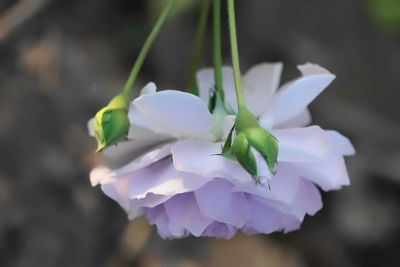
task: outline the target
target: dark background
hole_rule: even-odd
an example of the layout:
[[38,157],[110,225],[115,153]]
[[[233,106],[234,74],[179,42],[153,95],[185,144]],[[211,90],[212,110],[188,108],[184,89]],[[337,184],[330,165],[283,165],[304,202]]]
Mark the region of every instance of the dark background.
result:
[[[86,125],[88,119],[121,89],[133,63],[164,1],[160,0],[135,1],[125,0],[0,0],[0,266],[176,266],[181,267],[218,266],[400,266],[400,32],[400,8],[397,0],[255,0],[237,1],[238,31],[242,70],[262,61],[281,61],[285,63],[283,81],[297,77],[296,65],[310,61],[322,65],[337,75],[337,79],[311,106],[314,122],[325,128],[337,129],[350,138],[357,149],[357,155],[347,160],[352,186],[337,192],[323,193],[324,207],[316,216],[306,218],[301,230],[285,235],[279,233],[268,236],[238,236],[229,242],[204,237],[163,242],[143,218],[129,223],[122,209],[113,201],[102,194],[100,189],[91,187],[88,176],[90,169],[102,161],[101,155],[95,154],[95,141],[87,136]],[[136,90],[149,81],[155,81],[161,89],[185,89],[191,45],[197,18],[197,1],[180,0],[182,5],[171,17],[154,45],[135,86]],[[210,39],[208,39],[203,65],[212,65]],[[226,23],[224,23],[224,62],[229,64]]]

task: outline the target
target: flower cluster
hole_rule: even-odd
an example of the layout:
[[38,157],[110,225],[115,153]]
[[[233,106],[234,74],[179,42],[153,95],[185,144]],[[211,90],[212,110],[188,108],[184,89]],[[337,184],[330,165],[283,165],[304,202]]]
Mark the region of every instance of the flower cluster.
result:
[[[150,223],[156,225],[160,236],[167,238],[181,238],[189,235],[200,236],[211,236],[229,239],[239,230],[247,234],[262,233],[266,234],[277,231],[289,232],[299,228],[306,214],[313,215],[323,207],[318,187],[325,191],[338,189],[350,184],[343,156],[354,155],[354,149],[348,139],[335,131],[322,129],[318,126],[309,126],[311,119],[307,106],[334,80],[335,76],[320,66],[309,63],[298,67],[303,76],[278,88],[282,69],[281,63],[272,64],[264,63],[251,68],[243,77],[244,98],[247,106],[257,119],[259,126],[271,133],[278,141],[279,152],[275,169],[276,173],[272,174],[265,160],[259,153],[255,153],[258,172],[263,178],[263,184],[256,184],[249,173],[239,163],[220,156],[221,150],[235,122],[237,108],[232,68],[223,67],[223,85],[228,113],[219,124],[213,123],[214,118],[208,108],[210,91],[214,86],[213,69],[200,70],[197,74],[199,97],[183,92],[170,90],[158,91],[152,82],[142,89],[141,95],[131,103],[128,114],[130,125],[128,140],[120,145],[105,148],[104,153],[108,161],[108,166],[99,166],[92,170],[90,176],[93,187],[100,184],[104,193],[119,203],[132,220],[141,215],[146,215]],[[215,127],[220,127],[223,137],[215,137]],[[89,131],[94,136],[94,120],[89,122]]]

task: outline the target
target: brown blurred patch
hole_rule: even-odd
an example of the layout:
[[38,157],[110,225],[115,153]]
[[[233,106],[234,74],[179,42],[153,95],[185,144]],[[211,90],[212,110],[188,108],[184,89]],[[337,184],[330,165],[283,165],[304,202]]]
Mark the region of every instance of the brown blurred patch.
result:
[[265,240],[255,236],[247,236],[239,234],[231,240],[216,240],[211,243],[210,250],[210,259],[208,263],[203,266],[208,267],[240,267],[244,266],[249,267],[299,267],[303,265],[295,253],[284,247],[270,241]]
[[134,220],[127,225],[122,236],[121,243],[121,254],[127,258],[131,258],[135,256],[141,252],[150,236],[151,232],[151,228],[147,221],[143,216]]
[[21,55],[21,66],[27,71],[37,76],[38,81],[41,88],[51,92],[59,87],[60,83],[60,44],[58,34],[50,34],[45,38],[38,41],[27,47]]
[[141,258],[141,259],[137,265],[139,267],[163,267],[167,265],[165,264],[163,264],[158,254],[153,253],[149,253],[145,255]]
[[11,193],[10,185],[5,181],[4,180],[0,180],[0,202],[5,202],[10,197]]

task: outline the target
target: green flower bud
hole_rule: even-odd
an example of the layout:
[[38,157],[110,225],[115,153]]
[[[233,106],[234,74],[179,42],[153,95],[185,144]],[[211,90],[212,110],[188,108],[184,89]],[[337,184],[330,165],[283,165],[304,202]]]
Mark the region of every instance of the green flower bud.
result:
[[254,127],[245,130],[244,132],[246,136],[248,143],[256,150],[262,155],[271,173],[275,174],[274,167],[277,161],[278,153],[278,140],[274,136],[264,129],[260,127]]
[[[236,119],[236,123],[231,130],[223,147],[221,155],[229,159],[238,161],[243,168],[252,176],[256,183],[260,183],[260,178],[257,169],[257,162],[253,150],[254,149],[262,155],[271,173],[275,174],[274,168],[277,161],[278,153],[278,141],[274,136],[264,129],[259,126],[257,121],[253,114],[245,108],[239,112]],[[236,131],[236,137],[232,145],[232,136],[234,128]]]
[[126,138],[129,130],[130,124],[128,116],[129,102],[128,98],[123,94],[119,94],[111,100],[109,104],[98,112],[95,117],[94,130],[98,145],[97,152],[107,147],[117,143]]
[[235,156],[237,160],[241,165],[253,178],[256,182],[258,181],[257,164],[255,156],[252,150],[245,133],[241,131],[236,137],[233,143],[232,147],[232,151]]

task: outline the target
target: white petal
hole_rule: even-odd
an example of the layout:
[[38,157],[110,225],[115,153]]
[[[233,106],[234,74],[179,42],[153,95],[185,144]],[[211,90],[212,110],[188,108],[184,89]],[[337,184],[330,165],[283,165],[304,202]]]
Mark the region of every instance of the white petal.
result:
[[263,197],[272,200],[285,203],[291,203],[294,199],[298,190],[299,184],[299,176],[294,168],[288,168],[287,164],[281,163],[276,166],[276,174],[270,178],[268,182],[270,186],[264,185],[256,185],[252,180],[247,182],[246,184],[241,184],[235,183],[234,191],[240,191]]
[[335,151],[329,138],[321,128],[317,126],[311,126],[304,128],[295,128],[289,129],[273,130],[272,133],[278,140],[279,149],[278,158],[278,162],[316,161],[334,155]]
[[111,169],[106,166],[100,165],[101,166],[96,166],[95,168],[91,170],[90,174],[90,178],[91,184],[93,187],[103,183],[107,183],[115,174]]
[[243,87],[245,100],[248,107],[253,114],[257,116],[261,114],[267,107],[278,87],[283,66],[282,63],[264,63],[255,66],[250,69],[243,77]]
[[132,161],[126,165],[119,169],[115,170],[115,176],[123,176],[148,166],[170,155],[173,144],[168,144],[147,153],[138,159]]
[[[211,67],[207,69],[204,69],[197,72],[197,82],[199,89],[199,96],[208,106],[208,101],[211,91],[215,90],[215,86],[214,71]],[[222,69],[223,83],[223,88],[225,95],[225,101],[228,109],[237,111],[237,105],[235,91],[234,79],[233,75],[233,71],[231,67],[224,66]]]
[[351,143],[349,139],[339,133],[339,132],[331,130],[325,130],[326,135],[327,134],[331,141],[334,147],[337,151],[340,154],[344,156],[351,156],[356,154],[355,149]]
[[160,137],[166,135],[162,129],[145,115],[141,112],[132,104],[128,113],[129,120],[131,125],[129,130],[128,137],[130,139],[156,139]]
[[139,111],[156,125],[171,135],[178,138],[189,138],[210,140],[212,137],[210,133],[212,122],[212,116],[209,112],[207,106],[197,97],[191,94],[177,91],[168,90],[155,93],[157,94],[145,95],[140,97],[134,101],[134,105]]
[[299,176],[303,177],[313,182],[319,186],[325,191],[334,190],[340,189],[342,186],[346,186],[350,184],[350,182],[346,167],[345,162],[342,156],[337,156],[332,158],[325,160],[314,162],[301,162],[293,163],[292,165],[297,171]]
[[150,82],[141,90],[140,95],[143,95],[152,94],[156,93],[157,89],[157,88],[155,84],[156,83]]
[[166,140],[163,138],[158,139],[154,139],[136,140],[132,139],[124,142],[122,142],[117,145],[112,146],[108,147],[103,150],[103,154],[107,162],[107,165],[114,169],[120,168],[125,165],[132,161],[137,159],[146,153],[158,148],[159,147],[173,141],[174,140]]
[[294,118],[298,116],[334,79],[336,76],[319,66],[310,64],[307,64],[299,67],[304,76],[286,85],[278,91],[268,109],[261,117],[266,116],[273,116],[275,125],[278,125]]
[[306,108],[297,116],[285,122],[278,125],[275,125],[274,128],[279,129],[294,128],[305,127],[309,125],[311,123],[312,119],[311,114],[308,108]]
[[216,177],[226,178],[231,181],[235,181],[239,183],[246,183],[252,180],[251,176],[236,162],[227,159],[217,154],[221,153],[221,149],[222,143],[215,143],[192,141],[179,141],[172,149],[173,161],[176,169],[181,171],[188,172],[211,178]]
[[306,63],[302,65],[297,66],[299,67],[298,68],[301,72],[303,76],[317,75],[324,74],[331,74],[329,71],[320,66],[316,64],[310,63]]
[[94,117],[90,119],[87,124],[88,132],[89,136],[95,137],[93,136],[95,136],[94,125],[95,119]]
[[130,204],[129,206],[130,201],[128,193],[129,187],[128,188],[129,181],[128,179],[124,179],[118,180],[113,179],[107,182],[105,180],[101,186],[101,187],[104,193],[109,197],[113,199],[128,213],[130,213],[129,212]]
[[214,89],[214,83],[215,85],[214,78],[214,72],[212,68],[206,68],[208,69],[203,69],[197,72],[196,75],[197,84],[199,91],[199,96],[204,102],[204,103],[208,105],[209,97],[211,93]]

